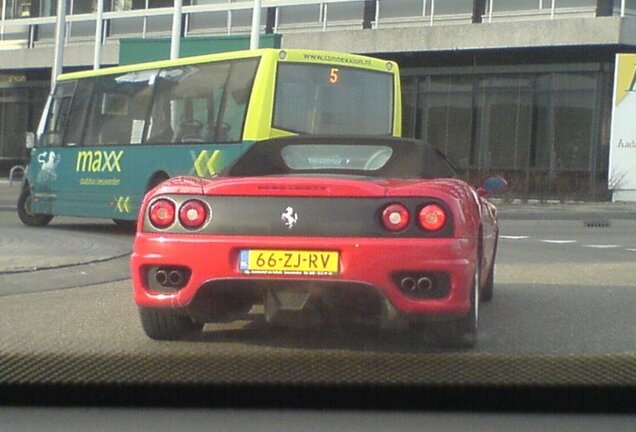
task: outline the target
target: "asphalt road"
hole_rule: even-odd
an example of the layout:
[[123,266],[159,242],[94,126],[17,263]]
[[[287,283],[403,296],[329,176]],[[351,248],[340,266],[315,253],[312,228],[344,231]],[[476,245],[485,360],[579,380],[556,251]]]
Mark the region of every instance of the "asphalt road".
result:
[[[81,264],[27,271],[22,266],[6,270],[9,259],[4,253],[5,271],[0,274],[0,305],[2,345],[22,349],[63,350],[97,350],[123,352],[169,353],[184,349],[210,353],[237,350],[257,353],[262,350],[289,349],[313,350],[317,348],[390,352],[432,352],[434,348],[423,345],[415,345],[394,336],[372,335],[350,339],[346,335],[314,334],[295,331],[269,335],[263,340],[264,327],[258,322],[206,327],[203,343],[160,343],[149,341],[141,331],[135,307],[132,302],[127,258],[133,235],[122,232],[109,222],[64,218],[58,218],[46,229],[23,228],[12,212],[0,212],[0,226],[14,237],[29,236],[60,244],[60,255],[41,260],[49,264],[68,255]],[[634,352],[636,344],[636,220],[614,220],[610,227],[587,228],[580,220],[505,220],[501,222],[501,236],[496,271],[495,299],[489,304],[482,304],[480,330],[476,352],[499,353],[571,354],[576,353],[596,354]],[[37,268],[39,255],[32,250],[33,267]]]
[[[107,359],[99,372],[93,371],[90,379],[112,379],[112,373],[121,381],[138,378],[139,366],[162,359],[178,369],[187,360],[216,362],[215,369],[188,370],[190,375],[145,368],[142,380],[206,379],[228,381],[319,380],[338,375],[348,382],[375,380],[447,379],[427,369],[404,370],[411,364],[431,366],[429,360],[450,353],[398,332],[373,332],[266,328],[257,312],[252,321],[207,326],[201,339],[177,342],[150,341],[141,330],[128,275],[128,262],[133,236],[120,230],[111,222],[57,217],[49,227],[38,229],[23,227],[13,212],[6,208],[0,209],[0,317],[0,354],[16,359],[50,357],[61,369],[54,373],[29,366],[36,379],[73,375],[76,365],[64,363],[69,356],[94,366],[92,355]],[[480,308],[480,330],[476,349],[455,352],[463,361],[518,356],[626,355],[636,354],[636,220],[629,217],[612,219],[607,227],[586,227],[581,218],[567,217],[554,220],[526,215],[513,209],[503,213],[495,282],[495,299]],[[131,370],[118,368],[116,360],[128,356],[137,359]],[[497,365],[490,378],[506,380],[501,365]],[[525,380],[543,370],[525,369]],[[454,371],[449,380],[466,380],[462,374]],[[512,363],[508,372],[513,376],[518,370],[518,363]]]

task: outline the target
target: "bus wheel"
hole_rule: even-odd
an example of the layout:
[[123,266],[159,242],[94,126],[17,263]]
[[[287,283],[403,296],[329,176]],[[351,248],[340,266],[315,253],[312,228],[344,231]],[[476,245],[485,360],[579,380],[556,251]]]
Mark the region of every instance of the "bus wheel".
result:
[[17,205],[17,211],[20,221],[28,226],[37,227],[45,226],[53,219],[53,215],[37,214],[33,213],[31,209],[31,191],[28,185],[25,185],[20,194]]
[[137,221],[135,220],[113,219],[113,221],[118,227],[127,232],[132,232],[136,231]]
[[191,318],[181,314],[171,309],[161,309],[140,307],[139,311],[142,327],[147,336],[156,340],[178,340],[190,334],[196,334],[202,332],[203,324],[196,322]]

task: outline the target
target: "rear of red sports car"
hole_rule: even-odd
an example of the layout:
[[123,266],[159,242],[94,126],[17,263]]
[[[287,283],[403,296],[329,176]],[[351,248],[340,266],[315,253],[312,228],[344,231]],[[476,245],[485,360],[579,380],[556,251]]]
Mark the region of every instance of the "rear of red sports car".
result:
[[[295,151],[280,159],[295,169],[263,168],[265,162],[256,149],[229,170],[229,175],[213,179],[173,178],[147,195],[143,204],[132,259],[134,294],[145,332],[154,339],[174,339],[207,323],[243,318],[261,304],[265,321],[273,322],[297,319],[329,324],[365,323],[391,327],[427,326],[446,344],[468,346],[475,342],[480,291],[491,289],[496,239],[494,212],[466,183],[449,177],[417,178],[402,164],[408,175],[389,175],[389,160],[400,155],[409,144],[390,138],[391,144],[364,141],[364,147],[356,148],[348,140],[338,148],[292,139],[264,149],[285,156],[286,146]],[[299,155],[306,156],[309,163],[297,159]],[[375,155],[377,160],[370,165],[366,162]],[[258,175],[245,175],[245,169]],[[362,152],[360,161],[353,160]]]

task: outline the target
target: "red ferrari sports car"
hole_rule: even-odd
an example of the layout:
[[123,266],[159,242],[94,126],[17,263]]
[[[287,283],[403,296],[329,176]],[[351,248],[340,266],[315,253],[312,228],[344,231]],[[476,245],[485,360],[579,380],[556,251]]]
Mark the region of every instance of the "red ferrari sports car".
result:
[[308,136],[279,138],[256,143],[222,174],[214,178],[179,177],[170,179],[148,193],[142,204],[131,262],[135,302],[139,307],[142,327],[152,339],[177,339],[188,333],[201,330],[204,324],[260,316],[270,323],[284,322],[301,317],[311,323],[370,324],[427,331],[443,345],[469,347],[476,342],[479,302],[490,300],[493,294],[493,276],[498,234],[496,207],[485,198],[508,187],[504,179],[489,177],[477,190],[456,177],[451,165],[439,151],[419,140],[387,137],[366,137]]

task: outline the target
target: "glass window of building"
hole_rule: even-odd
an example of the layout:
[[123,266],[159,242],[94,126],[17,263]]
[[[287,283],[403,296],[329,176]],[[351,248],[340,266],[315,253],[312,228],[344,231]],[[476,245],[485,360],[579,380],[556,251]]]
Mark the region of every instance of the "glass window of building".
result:
[[624,1],[625,5],[625,10],[626,14],[636,14],[636,0],[614,0],[614,4],[615,14],[619,14],[621,10],[622,5],[622,1]]
[[434,15],[468,14],[472,14],[473,8],[473,0],[436,0],[434,4]]
[[476,100],[476,114],[478,130],[476,143],[478,160],[476,165],[483,169],[489,170],[495,168],[520,169],[528,167],[531,130],[532,100],[532,81],[526,77],[513,76],[503,77],[481,78]]
[[491,3],[493,12],[517,12],[538,10],[543,7],[544,8],[549,8],[550,6],[545,1],[539,0],[489,0],[489,4],[487,5],[486,10],[489,10]]
[[554,173],[565,171],[589,170],[590,166],[590,152],[593,142],[593,122],[596,103],[596,80],[594,74],[578,74],[557,73],[540,76],[537,80],[537,134],[536,167]]
[[[405,110],[405,134],[422,138],[445,153],[466,179],[477,179],[489,174],[505,174],[513,185],[513,194],[540,197],[551,196],[579,198],[602,189],[598,183],[606,178],[608,133],[602,127],[609,117],[609,102],[602,98],[600,88],[611,80],[606,72],[566,71],[565,65],[563,72],[509,73],[463,73],[414,77],[406,81],[405,105],[412,106],[411,110]],[[416,104],[409,102],[408,96],[413,94],[412,83],[415,79],[419,82]]]
[[593,8],[597,6],[597,0],[555,0],[555,8]]
[[451,162],[460,169],[467,168],[471,165],[471,151],[473,120],[473,81],[472,77],[454,76],[434,76],[420,83],[420,101],[419,136],[445,153]]

